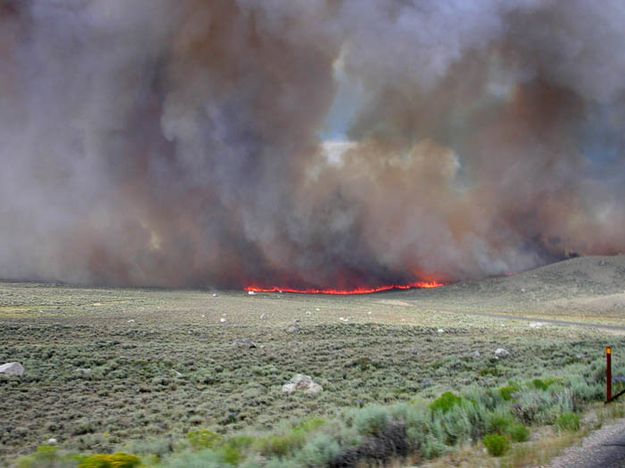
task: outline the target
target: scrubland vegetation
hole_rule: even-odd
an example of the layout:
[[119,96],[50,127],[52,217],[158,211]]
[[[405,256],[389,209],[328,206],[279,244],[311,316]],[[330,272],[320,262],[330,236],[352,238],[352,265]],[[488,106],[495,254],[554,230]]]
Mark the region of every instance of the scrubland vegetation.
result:
[[466,444],[482,444],[492,457],[505,456],[515,444],[527,443],[533,429],[552,424],[560,432],[574,432],[580,429],[580,413],[594,402],[602,401],[603,394],[601,377],[603,369],[599,361],[587,365],[573,364],[562,370],[556,378],[542,379],[495,388],[470,387],[460,394],[446,392],[431,402],[419,399],[388,405],[371,405],[356,409],[344,409],[334,416],[325,418],[310,417],[264,432],[242,432],[223,435],[208,429],[195,429],[180,439],[157,439],[133,442],[117,448],[134,453],[130,455],[123,451],[110,455],[77,456],[61,452],[50,446],[41,446],[36,454],[20,459],[19,466],[24,468],[41,466],[54,462],[52,466],[115,467],[153,466],[184,467],[264,466],[285,467],[356,466],[397,462],[416,463],[443,455]]
[[[0,362],[20,361],[26,369],[25,376],[0,376],[3,416],[0,420],[0,465],[18,463],[23,467],[54,466],[114,467],[131,466],[342,466],[423,463],[474,447],[478,456],[519,465],[521,449],[528,451],[545,437],[545,428],[561,439],[587,430],[582,414],[602,400],[604,384],[602,353],[606,343],[615,346],[615,364],[625,341],[620,335],[587,328],[568,328],[466,315],[461,305],[432,310],[432,299],[405,304],[391,295],[354,298],[338,298],[230,293],[81,289],[29,284],[0,284]],[[299,372],[310,376],[324,388],[318,395],[284,394],[281,387]],[[503,347],[510,355],[497,358],[494,351]],[[616,368],[615,376],[625,375],[625,369]]]

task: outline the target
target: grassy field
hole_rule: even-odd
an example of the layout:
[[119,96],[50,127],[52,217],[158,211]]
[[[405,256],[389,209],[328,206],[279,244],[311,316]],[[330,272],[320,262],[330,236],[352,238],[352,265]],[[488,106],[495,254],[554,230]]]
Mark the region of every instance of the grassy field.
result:
[[[110,452],[137,440],[168,437],[174,440],[202,427],[223,434],[266,430],[306,416],[332,416],[346,408],[434,398],[449,390],[460,392],[474,385],[493,388],[534,378],[558,375],[565,366],[586,365],[601,357],[603,346],[609,343],[622,350],[625,342],[621,331],[536,323],[492,317],[487,314],[538,315],[535,301],[523,301],[530,293],[526,287],[516,304],[513,291],[498,296],[487,286],[468,285],[439,290],[357,297],[327,297],[272,294],[251,296],[241,292],[92,289],[25,283],[0,283],[0,362],[20,361],[27,369],[23,377],[0,376],[0,465],[7,464],[54,437],[62,449],[86,452]],[[283,394],[280,387],[298,373],[307,374],[324,387],[320,395]],[[591,320],[583,313],[550,308],[539,317],[574,320],[587,325]],[[591,321],[621,325],[624,318],[614,312]],[[505,348],[511,355],[503,360],[495,357],[496,348]]]

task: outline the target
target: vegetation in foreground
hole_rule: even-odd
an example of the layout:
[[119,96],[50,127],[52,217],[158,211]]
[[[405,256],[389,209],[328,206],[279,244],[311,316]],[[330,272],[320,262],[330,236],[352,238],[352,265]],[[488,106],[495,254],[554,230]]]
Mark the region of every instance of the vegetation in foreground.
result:
[[[337,460],[370,459],[371,446],[382,451],[373,460],[402,457],[419,459],[441,453],[472,443],[481,448],[484,437],[494,434],[511,441],[513,454],[546,418],[524,421],[514,410],[525,394],[537,396],[569,388],[592,364],[609,338],[617,350],[625,348],[625,339],[588,329],[569,329],[463,315],[467,303],[458,299],[457,311],[442,311],[390,300],[395,296],[368,298],[329,298],[208,293],[200,291],[153,291],[68,288],[48,285],[0,284],[0,362],[19,361],[27,368],[25,376],[0,376],[3,412],[0,422],[0,466],[32,453],[49,439],[57,439],[54,448],[42,447],[43,456],[59,457],[69,454],[66,463],[78,464],[71,454],[96,454],[96,459],[82,459],[81,463],[121,463],[115,456],[138,456],[144,464],[170,464],[199,457],[237,465],[300,463],[302,453]],[[454,438],[447,434],[447,420],[474,407],[476,388],[490,388],[497,406],[478,405],[476,412],[488,412],[489,429]],[[319,395],[283,394],[280,387],[298,373],[308,374],[324,388]],[[405,406],[407,413],[422,415],[428,426],[414,426],[397,412]],[[431,437],[418,446],[411,433],[423,431]],[[590,387],[600,385],[601,375],[583,379]],[[389,450],[383,441],[404,439],[403,444]],[[572,426],[567,415],[559,424],[549,419],[554,428]],[[578,414],[577,406],[572,410],[554,411],[556,419],[567,412]],[[377,414],[377,426],[366,423],[371,412]],[[498,359],[496,349],[505,348],[510,354]]]
[[471,388],[461,394],[446,392],[433,401],[413,401],[384,406],[375,405],[345,410],[334,418],[307,418],[269,432],[239,433],[224,436],[207,429],[190,431],[185,438],[175,441],[168,440],[137,442],[119,448],[125,451],[111,455],[78,456],[65,454],[50,447],[41,447],[36,454],[20,459],[19,468],[46,466],[95,468],[149,466],[160,466],[176,468],[241,466],[294,467],[340,467],[384,464],[397,459],[414,463],[443,455],[465,445],[481,443],[492,457],[504,456],[513,445],[527,442],[533,428],[552,424],[559,431],[577,431],[580,427],[579,415],[589,404],[602,400],[604,368],[599,360],[588,366],[578,365],[567,366],[558,376],[521,383],[515,382],[499,388]]

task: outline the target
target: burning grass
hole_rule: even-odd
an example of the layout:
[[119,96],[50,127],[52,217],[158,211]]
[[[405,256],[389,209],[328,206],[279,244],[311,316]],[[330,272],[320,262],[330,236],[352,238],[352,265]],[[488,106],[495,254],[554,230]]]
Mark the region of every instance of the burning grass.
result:
[[244,291],[255,293],[280,293],[310,295],[332,295],[339,296],[362,295],[367,295],[395,291],[404,291],[414,289],[433,289],[445,286],[445,283],[437,281],[420,281],[412,283],[400,285],[390,285],[374,287],[361,287],[350,289],[298,289],[279,287],[272,287],[266,288],[255,286],[246,287]]

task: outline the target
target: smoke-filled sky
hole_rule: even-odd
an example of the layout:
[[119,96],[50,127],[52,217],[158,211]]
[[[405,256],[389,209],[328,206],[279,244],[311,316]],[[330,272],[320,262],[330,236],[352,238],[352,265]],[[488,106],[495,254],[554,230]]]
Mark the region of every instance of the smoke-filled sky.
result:
[[625,251],[625,3],[615,0],[0,0],[0,277],[123,286],[348,288],[433,280],[453,281],[524,270],[575,253],[610,254]]

